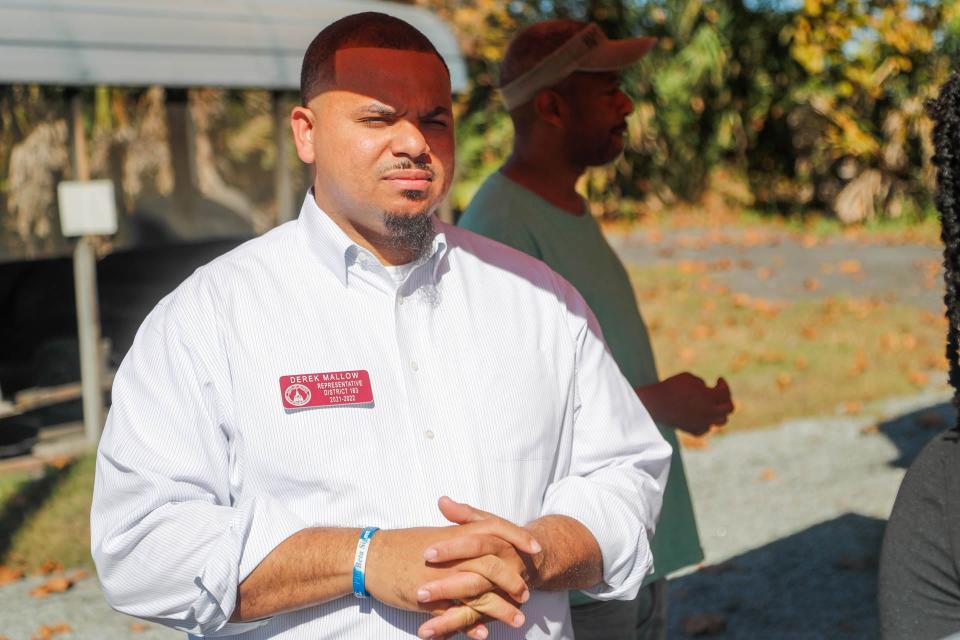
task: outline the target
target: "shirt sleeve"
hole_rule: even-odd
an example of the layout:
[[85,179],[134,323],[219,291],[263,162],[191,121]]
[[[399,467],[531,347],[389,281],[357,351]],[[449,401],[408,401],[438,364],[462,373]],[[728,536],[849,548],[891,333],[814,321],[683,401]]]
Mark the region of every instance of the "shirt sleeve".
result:
[[566,313],[576,350],[573,413],[573,441],[569,473],[547,488],[541,515],[560,514],[577,519],[594,535],[603,553],[603,582],[583,592],[599,600],[635,598],[645,576],[654,570],[650,544],[660,512],[672,451],[606,348],[598,322],[581,296],[572,286],[556,276],[558,293],[566,303]]
[[267,622],[228,623],[235,607],[238,584],[281,542],[307,525],[274,499],[248,491],[235,495],[230,479],[237,441],[231,427],[227,371],[212,301],[183,285],[148,315],[118,371],[112,390],[113,402],[99,446],[91,518],[91,548],[105,596],[112,607],[124,613],[157,622],[197,636],[221,636],[246,632]]

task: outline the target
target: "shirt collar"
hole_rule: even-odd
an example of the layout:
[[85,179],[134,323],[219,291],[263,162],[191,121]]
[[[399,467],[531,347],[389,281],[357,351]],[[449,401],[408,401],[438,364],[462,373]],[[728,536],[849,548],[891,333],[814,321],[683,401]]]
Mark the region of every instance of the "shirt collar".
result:
[[[367,250],[355,243],[317,204],[312,187],[307,193],[302,205],[298,221],[305,234],[308,245],[318,261],[334,274],[343,285],[347,285],[349,268],[358,258],[361,253],[368,254]],[[440,272],[439,268],[448,249],[448,245],[444,231],[444,225],[435,219],[436,233],[430,247],[424,255],[417,259],[418,266],[432,262],[431,274],[435,283]]]

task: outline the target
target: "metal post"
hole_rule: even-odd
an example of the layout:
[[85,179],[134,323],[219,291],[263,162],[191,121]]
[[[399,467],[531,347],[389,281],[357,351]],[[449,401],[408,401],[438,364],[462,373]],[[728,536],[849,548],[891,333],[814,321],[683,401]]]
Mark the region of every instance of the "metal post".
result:
[[97,444],[104,422],[103,391],[100,341],[100,328],[98,308],[98,296],[96,276],[96,256],[90,236],[85,236],[78,239],[74,252],[73,259],[80,354],[84,424],[85,434],[91,444]]
[[[96,256],[91,236],[80,237],[74,249],[73,261],[82,391],[84,426],[87,441],[94,445],[98,442],[104,423],[102,356],[100,346],[100,330],[96,273]],[[71,145],[74,179],[85,181],[91,179],[86,150],[81,94],[77,91],[71,98]]]

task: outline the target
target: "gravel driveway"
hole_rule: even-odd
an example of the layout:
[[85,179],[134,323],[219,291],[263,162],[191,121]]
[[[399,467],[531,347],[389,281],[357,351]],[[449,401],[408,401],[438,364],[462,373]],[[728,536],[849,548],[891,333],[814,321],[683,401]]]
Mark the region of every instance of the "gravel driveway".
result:
[[[683,627],[712,614],[726,629],[714,637],[759,639],[874,638],[878,635],[875,600],[877,555],[884,525],[906,466],[924,444],[954,419],[943,385],[909,398],[889,400],[866,407],[860,415],[797,420],[772,429],[715,436],[707,449],[684,452],[708,566],[671,580],[670,638],[684,638]],[[72,633],[54,637],[69,640],[157,639],[183,636],[159,627],[130,628],[134,620],[108,609],[93,578],[80,581],[71,591],[37,600],[27,595],[42,579],[32,579],[0,589],[0,634],[14,640],[28,640],[42,625],[71,624]]]

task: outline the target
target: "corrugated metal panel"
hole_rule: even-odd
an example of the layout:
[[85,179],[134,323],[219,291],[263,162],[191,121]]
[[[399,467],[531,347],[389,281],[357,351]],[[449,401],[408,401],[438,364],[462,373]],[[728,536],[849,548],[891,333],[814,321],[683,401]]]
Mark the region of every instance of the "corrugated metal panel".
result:
[[414,25],[430,38],[450,67],[454,92],[466,86],[466,69],[456,40],[447,23],[424,9],[384,1],[258,0],[207,0],[201,3],[190,0],[0,0],[0,84],[31,83],[71,86],[100,84],[120,86],[210,86],[285,89],[298,89],[301,58],[308,44],[323,27],[343,16],[363,11],[378,11],[394,15]]

